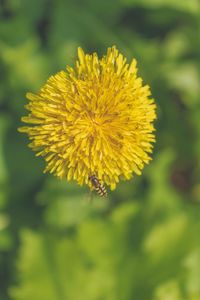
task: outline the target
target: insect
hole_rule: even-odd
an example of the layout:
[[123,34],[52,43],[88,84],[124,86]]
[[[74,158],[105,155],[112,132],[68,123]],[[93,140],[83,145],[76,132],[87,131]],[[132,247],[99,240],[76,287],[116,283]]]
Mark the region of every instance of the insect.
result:
[[102,197],[107,197],[107,192],[105,186],[102,184],[101,183],[98,178],[94,175],[90,175],[92,176],[89,176],[89,180],[91,181],[93,187],[96,191],[99,196]]

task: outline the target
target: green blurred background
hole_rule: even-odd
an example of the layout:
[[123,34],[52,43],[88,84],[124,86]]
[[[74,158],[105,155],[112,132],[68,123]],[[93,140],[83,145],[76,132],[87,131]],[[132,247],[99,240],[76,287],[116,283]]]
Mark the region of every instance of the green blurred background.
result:
[[[200,295],[200,95],[200,2],[196,0],[78,0],[72,1],[34,0],[0,0],[0,7],[0,266],[0,300],[165,300],[200,300]],[[87,203],[88,190],[42,173],[44,166],[43,160],[35,157],[33,152],[27,146],[28,141],[27,137],[17,132],[17,127],[21,125],[20,117],[26,113],[24,107],[26,102],[25,95],[27,91],[37,92],[49,76],[64,68],[68,64],[73,64],[78,46],[83,47],[86,52],[98,51],[99,56],[106,52],[106,48],[115,44],[129,60],[134,57],[138,60],[139,73],[151,87],[153,96],[156,100],[158,117],[156,124],[157,142],[154,149],[153,160],[144,170],[143,175],[128,182],[122,181],[114,192],[109,192],[109,199],[94,198],[92,203]]]

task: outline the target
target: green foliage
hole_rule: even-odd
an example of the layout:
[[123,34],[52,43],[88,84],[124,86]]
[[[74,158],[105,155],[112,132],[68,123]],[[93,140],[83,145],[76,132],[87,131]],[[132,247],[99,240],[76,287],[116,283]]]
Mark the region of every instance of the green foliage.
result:
[[[0,117],[0,300],[151,300],[200,300],[200,121],[200,84],[200,36],[200,4],[198,0],[109,0],[61,1],[45,0],[28,1],[22,0],[3,0],[0,7],[0,106],[1,110]],[[16,132],[24,113],[25,95],[28,91],[36,92],[50,75],[64,68],[66,64],[72,64],[76,55],[76,48],[80,45],[88,52],[97,51],[101,56],[113,43],[130,59],[134,56],[138,61],[139,72],[150,86],[158,107],[157,136],[153,160],[145,169],[143,174],[129,182],[121,182],[114,193],[109,192],[109,199],[100,199],[95,196],[91,200],[87,189],[42,173],[44,163],[41,158],[36,158],[27,146],[27,138]]]

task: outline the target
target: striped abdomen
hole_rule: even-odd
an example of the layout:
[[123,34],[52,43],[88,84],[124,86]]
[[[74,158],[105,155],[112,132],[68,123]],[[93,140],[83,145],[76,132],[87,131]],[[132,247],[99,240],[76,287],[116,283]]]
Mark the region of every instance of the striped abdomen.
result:
[[89,178],[90,182],[91,180],[92,185],[96,191],[98,195],[102,197],[106,197],[107,196],[107,192],[105,186],[102,184],[101,184],[99,180],[95,175],[91,175]]

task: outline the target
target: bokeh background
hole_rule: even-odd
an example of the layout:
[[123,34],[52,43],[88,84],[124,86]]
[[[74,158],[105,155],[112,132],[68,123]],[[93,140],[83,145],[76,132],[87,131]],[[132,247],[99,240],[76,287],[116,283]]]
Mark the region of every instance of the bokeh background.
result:
[[[34,0],[0,0],[0,220],[0,300],[182,300],[200,300],[200,73],[200,2],[196,0],[76,0],[72,1]],[[65,68],[66,64],[72,64],[77,56],[77,47],[82,46],[86,52],[98,51],[99,56],[106,52],[106,47],[116,45],[129,61],[133,56],[138,60],[139,73],[150,86],[157,105],[158,118],[156,122],[157,138],[152,161],[144,170],[143,175],[128,182],[122,181],[106,200],[94,197],[93,201],[88,203],[88,190],[42,173],[44,166],[43,160],[35,157],[33,152],[27,147],[28,141],[27,137],[17,132],[17,127],[21,125],[20,117],[26,113],[24,107],[26,103],[25,95],[27,91],[37,92],[49,76]]]

